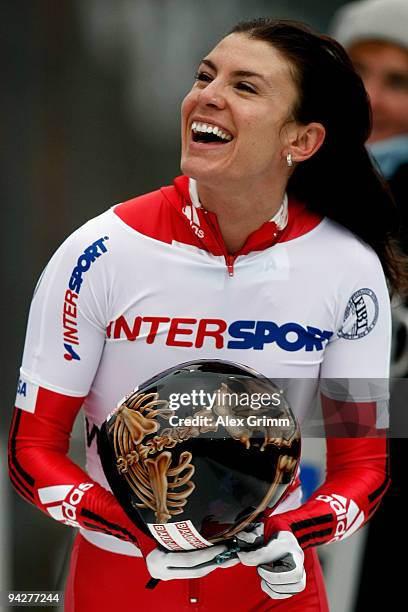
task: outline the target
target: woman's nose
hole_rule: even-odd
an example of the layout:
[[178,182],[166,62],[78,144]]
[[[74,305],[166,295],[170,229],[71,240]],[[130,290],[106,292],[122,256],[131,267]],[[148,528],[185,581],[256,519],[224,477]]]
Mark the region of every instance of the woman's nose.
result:
[[376,111],[382,109],[386,96],[386,92],[383,85],[380,80],[372,78],[367,78],[363,81],[368,94],[370,101],[371,106],[373,111]]
[[210,106],[218,108],[223,108],[225,105],[225,93],[223,87],[220,82],[215,79],[203,88],[200,92],[199,100],[203,105]]

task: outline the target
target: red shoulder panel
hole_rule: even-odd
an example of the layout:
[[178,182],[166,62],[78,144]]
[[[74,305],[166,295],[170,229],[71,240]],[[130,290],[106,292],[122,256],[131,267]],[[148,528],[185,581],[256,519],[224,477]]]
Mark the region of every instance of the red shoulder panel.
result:
[[[204,214],[203,209],[194,207],[191,202],[189,191],[189,179],[185,176],[180,176],[175,179],[173,186],[168,186],[156,191],[134,198],[115,207],[114,212],[129,226],[141,233],[154,239],[170,244],[174,241],[180,243],[190,245],[210,252],[215,255],[224,255],[228,256],[218,224],[216,215],[212,213]],[[306,234],[317,226],[322,219],[319,215],[307,209],[305,205],[289,198],[288,223],[283,232],[278,232],[275,223],[267,222],[249,236],[244,246],[233,256],[245,255],[253,251],[260,251],[270,247],[277,242],[285,242]]]

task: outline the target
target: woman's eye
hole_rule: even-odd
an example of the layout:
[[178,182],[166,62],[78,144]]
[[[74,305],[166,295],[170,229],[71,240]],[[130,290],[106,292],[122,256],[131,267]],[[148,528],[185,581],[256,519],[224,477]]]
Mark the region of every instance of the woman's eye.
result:
[[405,74],[392,74],[388,76],[387,83],[390,89],[401,91],[408,91],[408,76]]
[[198,71],[195,75],[195,80],[198,81],[209,82],[212,80],[210,75],[207,73],[200,71]]
[[238,89],[252,93],[256,93],[256,91],[254,87],[247,83],[243,82],[239,82],[236,86]]

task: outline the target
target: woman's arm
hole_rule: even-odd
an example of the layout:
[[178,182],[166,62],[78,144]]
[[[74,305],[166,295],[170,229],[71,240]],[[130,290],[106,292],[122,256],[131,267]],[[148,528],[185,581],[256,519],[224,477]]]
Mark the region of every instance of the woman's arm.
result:
[[266,518],[265,533],[267,539],[276,531],[287,529],[293,532],[302,548],[342,539],[352,534],[369,519],[378,506],[389,485],[388,454],[386,432],[388,421],[388,384],[390,357],[391,329],[390,300],[381,264],[373,251],[366,246],[356,242],[353,251],[345,255],[351,259],[339,287],[334,326],[335,332],[327,345],[320,371],[323,421],[327,448],[325,481],[305,504],[296,510]]
[[383,438],[327,438],[327,468],[325,481],[314,493],[309,500],[298,509],[266,518],[265,523],[265,538],[267,542],[276,531],[292,531],[303,549],[316,545],[344,539],[361,527],[372,515],[378,506],[390,483],[388,468],[387,440]]
[[98,531],[132,543],[140,548],[145,555],[156,546],[154,541],[141,532],[130,520],[121,508],[113,495],[91,479],[86,473],[67,456],[70,435],[75,418],[84,398],[70,397],[39,387],[37,391],[37,398],[33,413],[15,407],[9,440],[9,474],[15,489],[23,498],[32,503],[49,516],[67,525]]
[[76,416],[90,390],[104,350],[106,322],[108,318],[109,267],[115,241],[108,215],[104,214],[86,224],[66,240],[49,262],[36,288],[30,309],[20,379],[17,392],[16,405],[10,432],[9,455],[10,477],[17,492],[48,515],[66,524],[102,532],[139,545],[145,553],[154,547],[154,542],[137,529],[122,510],[111,493],[95,482],[67,456],[71,431]]

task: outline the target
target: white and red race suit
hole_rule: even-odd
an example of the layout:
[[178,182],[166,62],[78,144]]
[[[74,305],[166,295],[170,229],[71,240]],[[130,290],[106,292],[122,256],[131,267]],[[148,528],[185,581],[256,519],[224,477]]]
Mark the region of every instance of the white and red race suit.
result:
[[[321,379],[384,379],[388,377],[390,345],[390,308],[387,288],[380,262],[372,249],[343,227],[308,210],[304,205],[286,196],[278,215],[250,235],[242,249],[233,256],[228,254],[215,215],[200,207],[195,182],[181,175],[172,185],[113,207],[75,231],[56,252],[42,274],[32,301],[9,446],[10,476],[17,491],[51,517],[80,529],[73,553],[67,592],[67,610],[114,609],[131,597],[147,606],[166,602],[166,610],[218,610],[214,602],[223,595],[235,610],[322,610],[327,607],[314,545],[344,538],[366,522],[377,507],[388,485],[386,441],[382,435],[327,439],[327,474],[324,483],[303,506],[298,479],[277,511],[265,520],[266,536],[283,529],[292,531],[306,552],[307,588],[289,600],[273,602],[262,592],[255,569],[239,565],[199,580],[162,582],[154,591],[144,589],[147,573],[141,556],[156,546],[126,516],[111,493],[97,453],[98,430],[119,399],[148,378],[179,363],[197,359],[222,359],[247,365],[272,379],[308,379],[308,392],[292,400],[292,407],[300,422]],[[362,432],[381,431],[383,392],[369,394],[348,401],[326,392],[323,402],[324,414],[363,424]],[[81,406],[86,418],[87,463],[85,472],[67,457],[71,427]],[[130,571],[133,579],[115,580]]]

